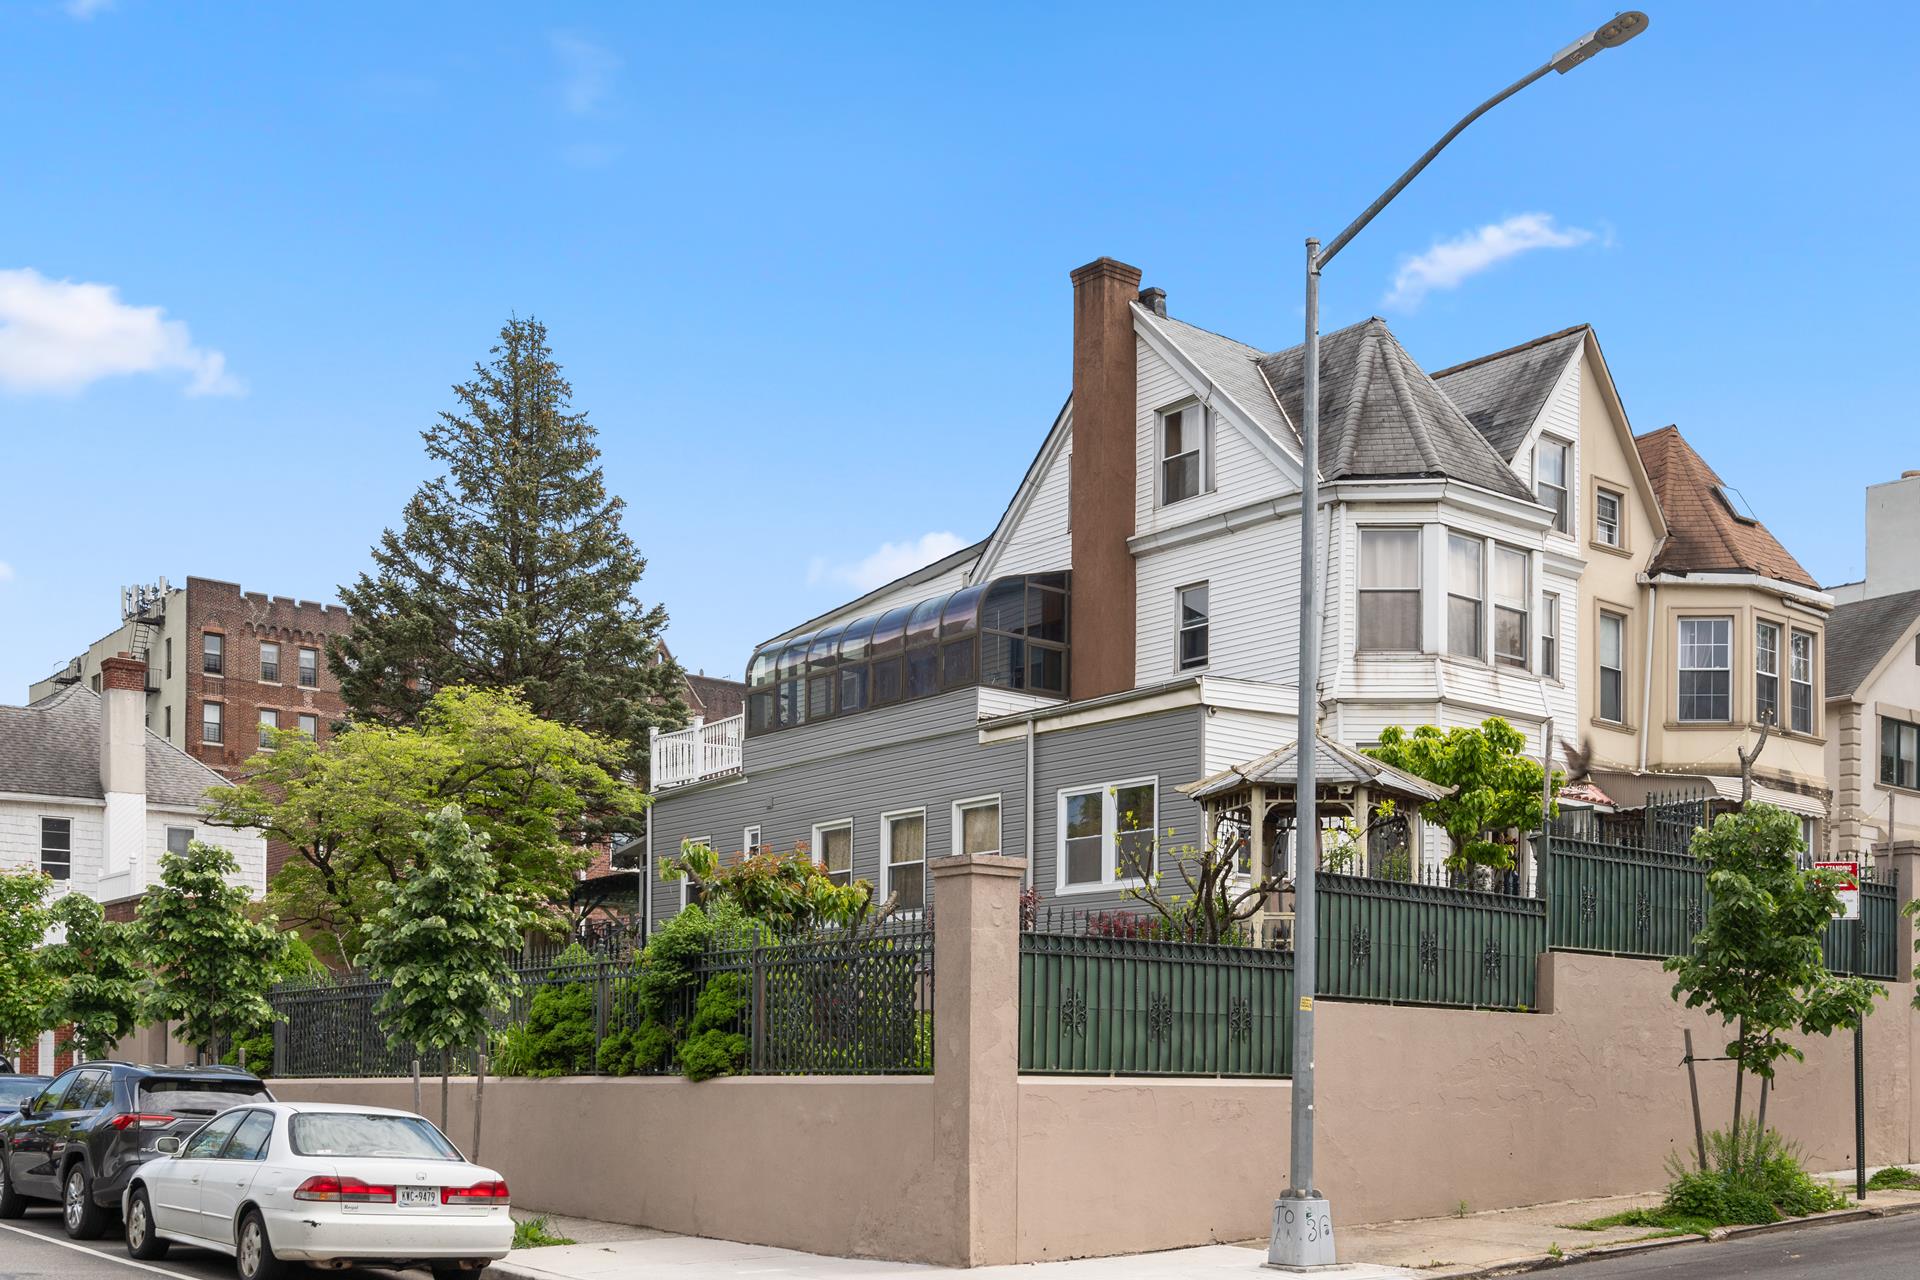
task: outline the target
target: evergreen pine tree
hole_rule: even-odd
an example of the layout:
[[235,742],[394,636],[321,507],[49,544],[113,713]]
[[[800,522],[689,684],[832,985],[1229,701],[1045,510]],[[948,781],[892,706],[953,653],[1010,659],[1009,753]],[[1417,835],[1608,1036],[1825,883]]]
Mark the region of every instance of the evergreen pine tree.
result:
[[518,688],[538,716],[605,734],[628,745],[630,766],[644,769],[648,725],[671,728],[685,722],[679,671],[659,642],[666,610],[642,605],[634,594],[646,563],[620,525],[625,502],[606,493],[594,426],[571,406],[571,390],[552,354],[544,324],[516,317],[505,325],[487,363],[476,364],[474,378],[453,388],[460,405],[423,434],[429,459],[445,471],[419,488],[404,509],[402,527],[387,530],[373,551],[374,571],[339,593],[355,618],[350,634],[331,643],[328,660],[355,715],[401,725],[415,723],[433,690],[456,684]]

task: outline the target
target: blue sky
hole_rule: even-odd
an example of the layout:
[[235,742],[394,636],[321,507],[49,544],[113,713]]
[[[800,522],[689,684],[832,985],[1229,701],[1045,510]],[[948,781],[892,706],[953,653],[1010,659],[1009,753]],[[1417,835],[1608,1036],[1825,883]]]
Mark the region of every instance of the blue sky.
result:
[[[1331,235],[1460,113],[1610,14],[1604,4],[883,6],[169,5],[153,0],[17,0],[0,7],[0,77],[13,104],[0,221],[0,702],[114,624],[120,583],[198,573],[281,594],[330,599],[426,472],[418,437],[509,313],[540,316],[602,436],[608,478],[650,563],[644,589],[671,610],[670,644],[690,667],[737,675],[753,642],[846,597],[882,568],[990,531],[1069,388],[1070,268],[1105,253],[1140,265],[1180,317],[1269,348],[1298,341],[1300,242]],[[1552,76],[1475,126],[1343,255],[1324,280],[1325,328],[1380,313],[1430,370],[1584,320],[1596,325],[1637,431],[1676,422],[1819,579],[1860,574],[1863,487],[1920,464],[1910,386],[1915,107],[1903,84],[1920,50],[1920,8],[1655,6],[1648,34],[1564,77]]]

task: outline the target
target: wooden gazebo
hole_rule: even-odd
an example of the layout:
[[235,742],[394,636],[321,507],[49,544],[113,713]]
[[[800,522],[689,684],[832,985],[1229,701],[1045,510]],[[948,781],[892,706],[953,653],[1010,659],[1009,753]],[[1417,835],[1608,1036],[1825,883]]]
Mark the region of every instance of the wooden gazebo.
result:
[[[1297,781],[1296,744],[1289,743],[1255,759],[1176,788],[1204,808],[1206,841],[1230,849],[1245,841],[1247,870],[1254,884],[1272,875],[1269,862],[1285,847],[1285,836],[1292,829]],[[1321,822],[1350,818],[1364,829],[1381,802],[1391,799],[1412,830],[1420,804],[1449,796],[1453,788],[1442,787],[1319,735],[1315,770],[1318,814]],[[1264,938],[1286,913],[1283,902],[1265,901],[1253,921],[1257,936]],[[1409,871],[1417,861],[1417,852],[1409,851]],[[1362,866],[1355,871],[1378,873],[1379,869]]]

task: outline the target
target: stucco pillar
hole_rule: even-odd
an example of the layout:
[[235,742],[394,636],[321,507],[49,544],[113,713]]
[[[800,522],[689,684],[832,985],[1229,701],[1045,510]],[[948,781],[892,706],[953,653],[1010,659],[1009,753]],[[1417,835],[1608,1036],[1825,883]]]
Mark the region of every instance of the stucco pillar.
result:
[[1915,978],[1915,921],[1903,908],[1920,896],[1920,841],[1897,841],[1881,845],[1874,853],[1875,874],[1883,879],[1893,875],[1900,909],[1896,917],[1897,976],[1900,982],[1912,982]]
[[937,1158],[951,1163],[953,1194],[952,1237],[945,1263],[970,1266],[1014,1263],[1016,1259],[1016,1171],[1018,1126],[1019,898],[1027,863],[1023,858],[988,855],[955,855],[932,859],[936,977],[934,1011]]

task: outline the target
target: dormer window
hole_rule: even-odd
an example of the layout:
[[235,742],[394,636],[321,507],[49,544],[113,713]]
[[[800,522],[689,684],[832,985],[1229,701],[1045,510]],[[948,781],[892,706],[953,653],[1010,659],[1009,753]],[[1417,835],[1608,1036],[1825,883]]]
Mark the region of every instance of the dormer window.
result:
[[1563,533],[1571,532],[1568,479],[1571,447],[1566,443],[1542,436],[1536,448],[1535,471],[1536,501],[1554,511],[1553,529]]
[[1197,403],[1162,411],[1160,415],[1160,504],[1169,505],[1198,495],[1205,488],[1206,409]]

